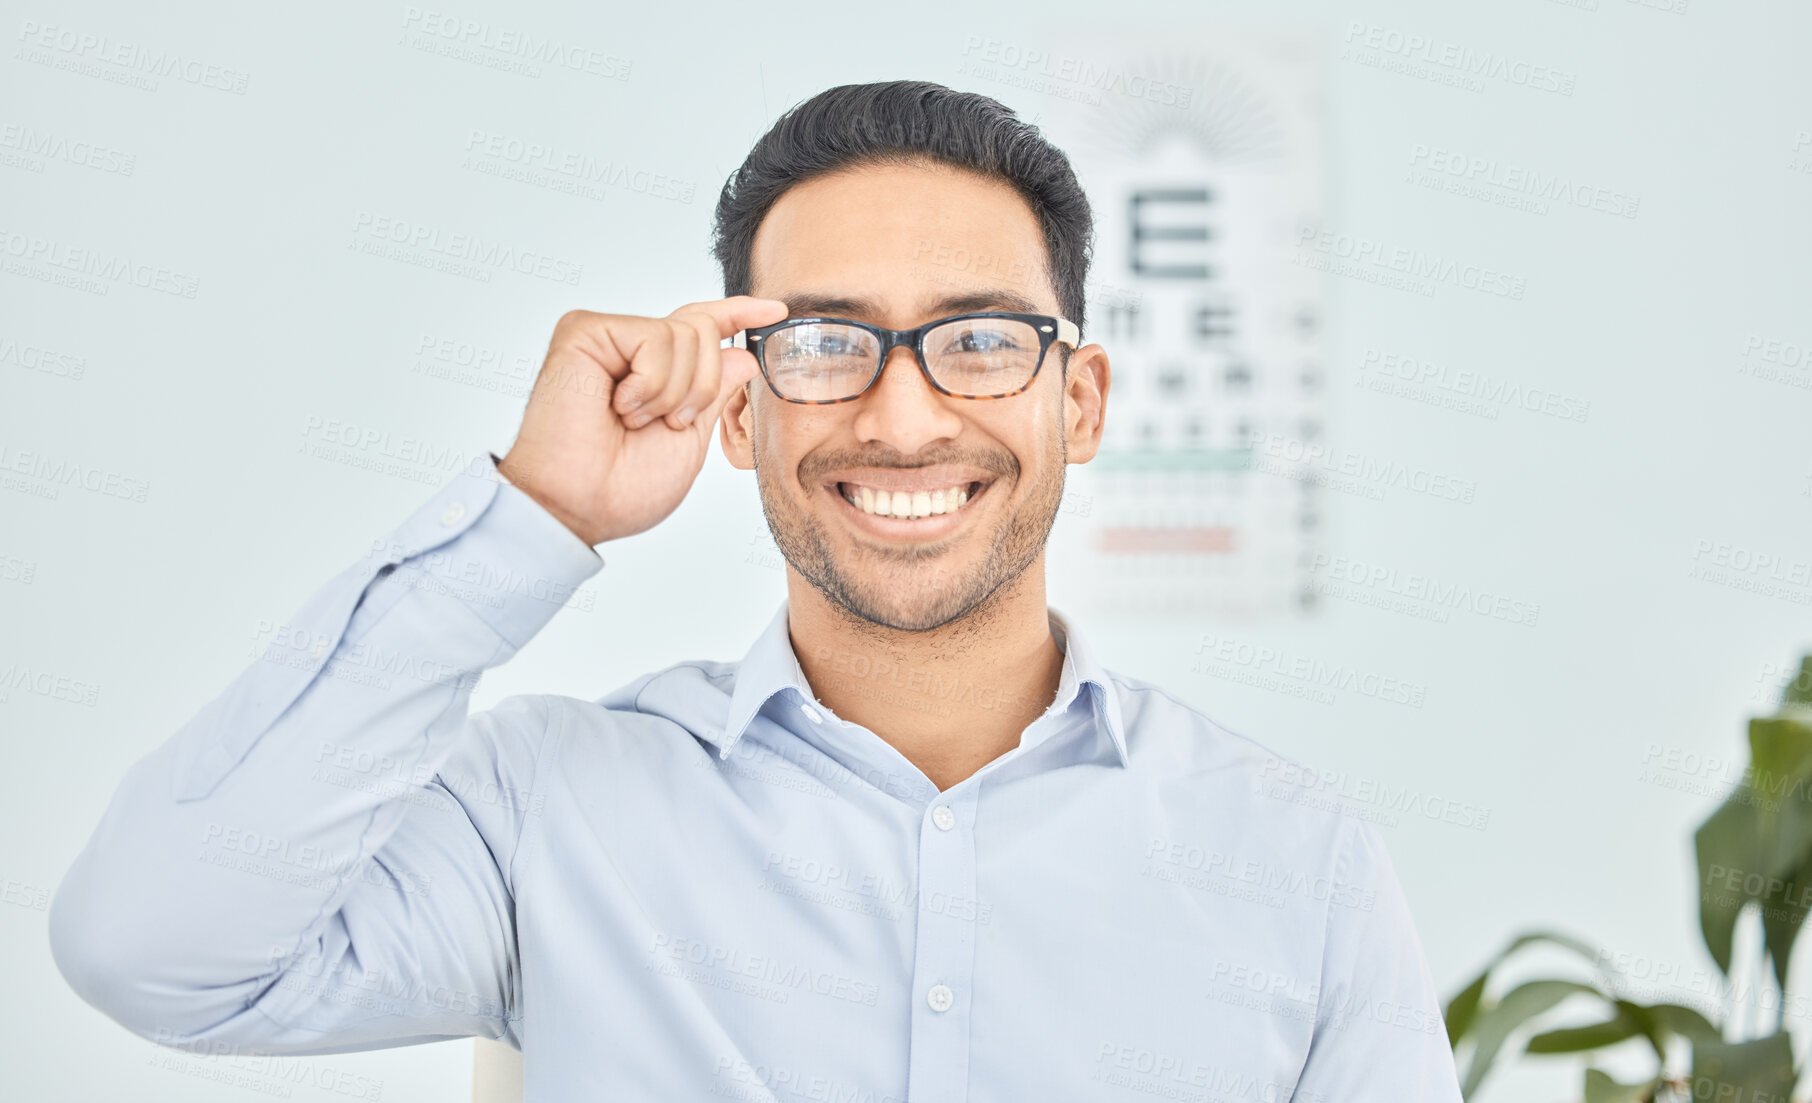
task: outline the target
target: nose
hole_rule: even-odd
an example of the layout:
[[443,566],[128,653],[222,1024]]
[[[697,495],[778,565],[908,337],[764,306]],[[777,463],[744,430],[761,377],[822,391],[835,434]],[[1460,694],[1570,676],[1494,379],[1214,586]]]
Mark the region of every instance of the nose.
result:
[[866,392],[853,403],[857,408],[854,430],[860,440],[879,440],[906,454],[913,454],[928,443],[956,437],[962,430],[963,420],[953,407],[955,403],[968,401],[939,394],[921,371],[913,350],[903,345],[892,349],[884,362],[880,376]]

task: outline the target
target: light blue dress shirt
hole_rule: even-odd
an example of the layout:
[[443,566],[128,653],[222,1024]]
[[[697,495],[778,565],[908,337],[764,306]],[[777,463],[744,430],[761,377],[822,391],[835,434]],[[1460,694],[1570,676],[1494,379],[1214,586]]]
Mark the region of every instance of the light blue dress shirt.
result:
[[[1053,609],[1049,621],[1064,657],[1057,696],[1013,749],[942,792],[890,744],[817,702],[791,646],[784,603],[741,662],[691,661],[640,676],[595,701],[525,694],[469,716],[468,698],[482,671],[509,660],[604,563],[596,552],[495,471],[494,457],[478,461],[310,599],[224,692],[127,772],[99,826],[60,884],[48,915],[54,959],[78,994],[141,1037],[211,1052],[321,1054],[482,1035],[522,1049],[527,1100],[995,1101],[1062,1100],[1449,1103],[1460,1098],[1436,992],[1393,868],[1373,827],[1314,787],[1311,775],[1151,685],[1102,668],[1073,624]],[[827,656],[909,708],[988,691]]]

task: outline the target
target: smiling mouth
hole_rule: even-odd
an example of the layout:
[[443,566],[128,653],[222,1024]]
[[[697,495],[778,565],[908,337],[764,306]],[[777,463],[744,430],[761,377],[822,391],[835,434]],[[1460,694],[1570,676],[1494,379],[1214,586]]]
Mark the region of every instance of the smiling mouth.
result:
[[880,490],[859,484],[840,482],[835,484],[836,491],[857,510],[871,515],[905,520],[952,514],[964,510],[992,484],[980,480],[948,487],[908,492]]

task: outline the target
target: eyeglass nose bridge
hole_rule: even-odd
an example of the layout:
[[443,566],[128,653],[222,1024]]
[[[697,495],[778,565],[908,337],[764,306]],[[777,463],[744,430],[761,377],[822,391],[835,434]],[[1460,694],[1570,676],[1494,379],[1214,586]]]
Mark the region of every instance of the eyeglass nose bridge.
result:
[[943,322],[934,322],[909,330],[898,331],[875,327],[871,330],[880,335],[881,344],[876,372],[853,398],[859,397],[872,389],[886,370],[888,360],[895,348],[902,347],[907,348],[921,376],[934,391],[940,394],[950,393],[936,379],[930,369],[922,348],[922,336]]

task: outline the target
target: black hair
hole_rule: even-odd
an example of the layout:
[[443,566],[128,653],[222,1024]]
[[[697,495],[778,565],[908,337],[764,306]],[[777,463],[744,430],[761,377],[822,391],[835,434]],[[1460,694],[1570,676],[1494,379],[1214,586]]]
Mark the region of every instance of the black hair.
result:
[[[757,141],[740,167],[727,180],[716,207],[712,253],[722,268],[725,296],[750,293],[753,244],[759,225],[774,203],[791,187],[813,177],[860,165],[930,161],[966,169],[1010,184],[1028,203],[1042,229],[1052,283],[1064,316],[1083,328],[1086,302],[1085,282],[1094,240],[1091,207],[1065,154],[1045,140],[1039,130],[991,97],[952,89],[932,82],[905,80],[836,86],[819,93],[791,108]],[[1064,345],[1063,364],[1066,372],[1070,350]]]

